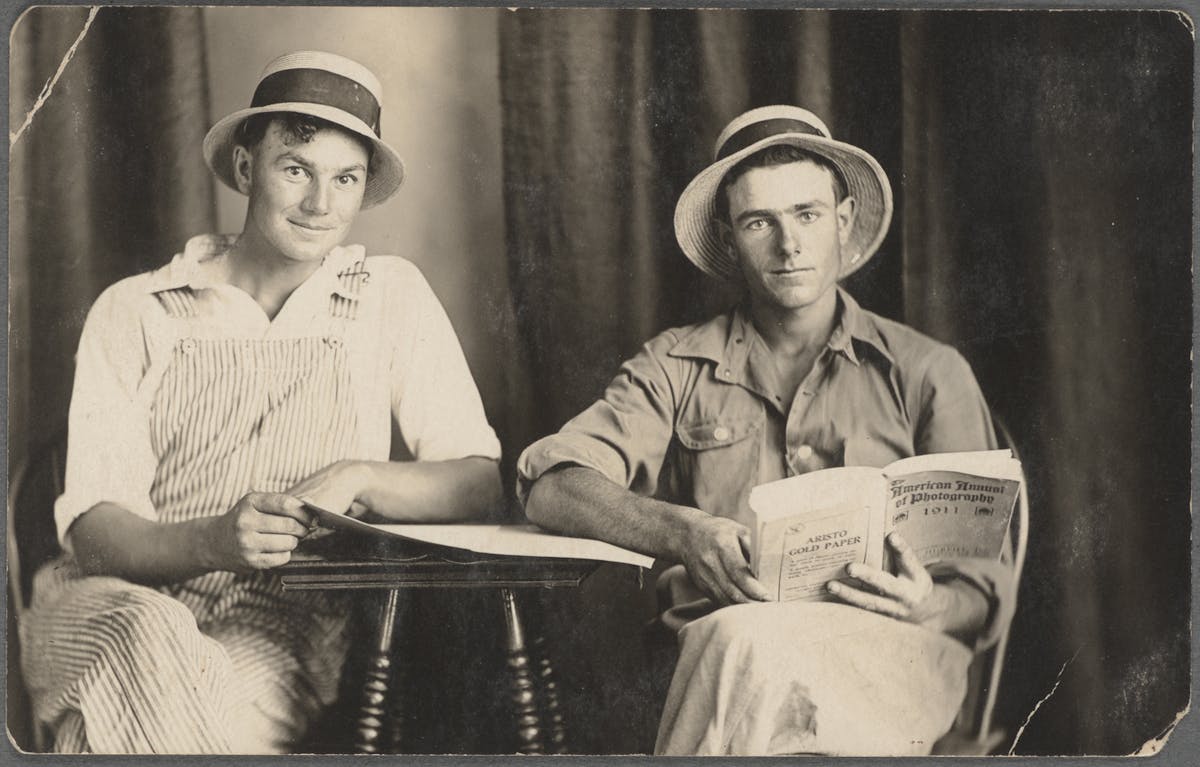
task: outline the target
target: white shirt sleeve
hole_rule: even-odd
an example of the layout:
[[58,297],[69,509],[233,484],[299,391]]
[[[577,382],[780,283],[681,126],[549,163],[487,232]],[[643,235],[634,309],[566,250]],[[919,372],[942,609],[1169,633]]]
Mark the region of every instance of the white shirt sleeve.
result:
[[393,344],[391,406],[403,440],[413,456],[420,461],[441,461],[475,456],[496,459],[500,458],[500,444],[486,417],[480,396],[454,330],[442,306],[417,267],[402,261],[407,267],[400,275],[404,286],[403,299],[391,325],[397,341]]
[[76,369],[68,423],[68,446],[64,492],[55,503],[55,519],[60,542],[67,548],[66,533],[74,520],[101,502],[111,502],[145,519],[158,519],[149,494],[157,464],[151,446],[148,407],[139,401],[138,390],[146,368],[146,335],[138,313],[152,297],[136,289],[129,279],[107,289],[97,300],[86,318],[76,358]]

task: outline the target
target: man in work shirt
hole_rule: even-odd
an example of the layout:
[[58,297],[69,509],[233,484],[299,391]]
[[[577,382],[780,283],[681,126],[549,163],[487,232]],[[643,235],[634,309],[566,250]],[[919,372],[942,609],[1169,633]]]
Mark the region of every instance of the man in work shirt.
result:
[[893,209],[890,184],[876,160],[857,147],[833,140],[820,118],[796,106],[753,109],[730,122],[718,139],[714,162],[696,176],[677,202],[676,236],[687,257],[709,276],[742,283],[745,301],[703,324],[664,331],[625,364],[598,402],[523,453],[518,465],[528,518],[550,529],[602,539],[676,563],[658,581],[665,625],[679,632],[680,656],[658,732],[657,754],[925,754],[950,727],[962,701],[971,649],[993,641],[1011,610],[1009,571],[1001,564],[974,561],[929,572],[898,536],[888,540],[899,564],[896,575],[856,564],[849,571],[863,586],[830,583],[834,601],[823,603],[765,603],[766,591],[747,564],[750,489],[759,484],[836,465],[880,466],[913,454],[987,449],[996,446],[989,412],[967,363],[954,349],[864,310],[836,283],[866,263],[884,239]]

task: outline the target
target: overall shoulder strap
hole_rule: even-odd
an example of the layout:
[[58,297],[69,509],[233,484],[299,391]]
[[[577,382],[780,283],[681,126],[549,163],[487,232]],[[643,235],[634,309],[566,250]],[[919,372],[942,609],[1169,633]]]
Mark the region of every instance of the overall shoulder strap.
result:
[[161,291],[154,294],[166,312],[170,317],[179,319],[195,317],[197,312],[194,292],[189,287],[182,287]]
[[329,308],[331,316],[336,318],[352,320],[357,318],[359,301],[363,289],[369,282],[370,274],[365,267],[365,259],[360,259],[338,272],[338,278],[341,290],[332,295]]

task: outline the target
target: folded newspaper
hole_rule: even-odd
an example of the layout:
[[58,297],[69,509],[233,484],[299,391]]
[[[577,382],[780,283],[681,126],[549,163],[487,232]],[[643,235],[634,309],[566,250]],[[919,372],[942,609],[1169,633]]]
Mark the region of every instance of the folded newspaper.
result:
[[598,540],[552,534],[534,525],[458,524],[372,524],[306,504],[304,505],[316,515],[318,526],[376,536],[396,538],[467,550],[480,554],[597,560],[648,568],[653,564],[653,558]]
[[826,585],[831,580],[847,580],[845,565],[856,562],[890,570],[883,540],[895,530],[909,543],[923,564],[966,558],[998,559],[1002,551],[1022,479],[1020,463],[1006,450],[921,455],[897,461],[881,469],[864,467],[832,468],[753,487],[748,501],[755,519],[751,535],[751,568],[775,600],[829,600]]

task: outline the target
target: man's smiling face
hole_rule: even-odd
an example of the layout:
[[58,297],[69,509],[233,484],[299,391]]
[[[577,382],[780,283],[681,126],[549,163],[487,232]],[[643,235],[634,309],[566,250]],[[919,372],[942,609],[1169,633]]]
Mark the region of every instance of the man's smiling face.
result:
[[848,238],[853,220],[854,201],[850,197],[837,202],[831,172],[809,160],[778,165],[751,168],[726,188],[729,219],[724,230],[727,243],[735,252],[752,301],[766,301],[778,309],[799,310],[817,303],[836,284],[841,266],[841,250]]
[[249,196],[248,225],[255,227],[280,256],[293,261],[320,261],[334,247],[342,242],[361,207],[367,177],[368,153],[359,140],[337,128],[319,128],[308,141],[287,134],[279,121],[273,120],[260,141],[251,149],[236,147],[235,166],[239,184]]

